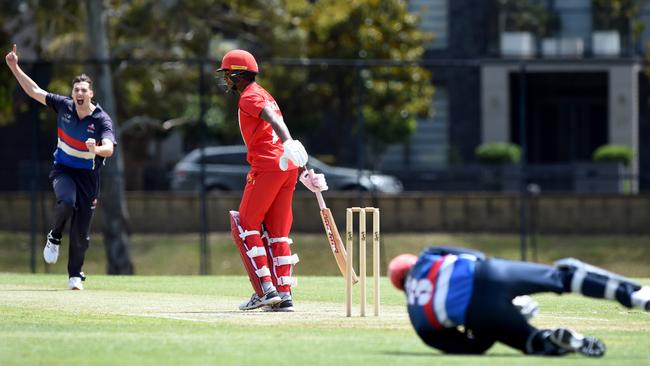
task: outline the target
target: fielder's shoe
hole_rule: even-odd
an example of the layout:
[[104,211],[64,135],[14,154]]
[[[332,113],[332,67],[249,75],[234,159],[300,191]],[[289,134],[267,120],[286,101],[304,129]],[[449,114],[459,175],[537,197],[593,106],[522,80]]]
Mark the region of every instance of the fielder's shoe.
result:
[[70,277],[69,279],[68,286],[70,290],[83,290],[84,288],[82,282],[82,278],[80,277]]
[[274,305],[270,306],[265,306],[261,309],[264,311],[271,312],[293,312],[295,311],[292,299],[293,298],[290,297],[282,299],[282,301]]
[[265,293],[263,297],[259,297],[255,292],[248,301],[240,304],[239,309],[242,310],[252,310],[257,309],[264,306],[271,306],[278,303],[282,301],[282,300],[276,290],[273,290]]
[[566,328],[558,328],[553,330],[549,338],[553,343],[562,349],[571,352],[576,352],[589,357],[602,357],[606,350],[606,348],[603,342],[596,338],[591,336],[584,336],[576,332]]
[[642,288],[631,294],[631,302],[634,307],[638,307],[646,311],[650,312],[650,286],[643,286]]
[[57,239],[52,236],[52,230],[48,234],[43,253],[44,261],[49,264],[53,264],[57,262],[59,253],[59,247],[61,243],[61,239]]

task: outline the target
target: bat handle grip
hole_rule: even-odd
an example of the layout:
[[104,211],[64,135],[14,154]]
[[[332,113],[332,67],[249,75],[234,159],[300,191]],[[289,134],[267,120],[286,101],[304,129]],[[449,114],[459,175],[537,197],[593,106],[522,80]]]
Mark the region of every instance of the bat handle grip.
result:
[[324,200],[322,193],[320,191],[315,193],[320,209],[324,209],[327,208],[327,207]]
[[[315,193],[320,209],[324,209],[327,208],[323,197],[322,192],[318,191],[319,192],[315,192]],[[311,169],[309,169],[306,167],[308,173],[313,179],[313,173]]]

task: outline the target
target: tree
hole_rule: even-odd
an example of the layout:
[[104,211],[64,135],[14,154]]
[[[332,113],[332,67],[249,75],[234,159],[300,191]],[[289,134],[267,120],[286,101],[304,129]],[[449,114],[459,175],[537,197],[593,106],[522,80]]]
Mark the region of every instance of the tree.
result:
[[[353,67],[314,68],[283,66],[273,60],[279,58],[317,58],[354,60],[359,59],[379,59],[417,63],[422,56],[427,35],[419,31],[417,17],[408,12],[404,1],[396,0],[291,0],[167,0],[163,2],[151,0],[128,1],[116,0],[110,2],[105,34],[111,46],[109,57],[116,59],[137,59],[142,61],[113,63],[111,70],[115,95],[114,119],[124,121],[132,118],[160,122],[175,118],[190,121],[198,120],[198,65],[192,61],[210,56],[214,63],[204,65],[213,72],[224,52],[233,47],[250,48],[259,59],[262,69],[259,79],[277,98],[294,135],[298,136],[315,135],[320,131],[330,131],[337,137],[354,135],[358,113],[362,113],[373,152],[380,152],[386,144],[406,140],[415,128],[416,118],[429,112],[433,90],[430,71],[417,66],[371,67],[361,73]],[[90,50],[83,41],[84,25],[76,21],[81,11],[78,2],[43,2],[38,8],[37,22],[48,40],[43,43],[43,58],[86,58]],[[234,102],[210,90],[205,118],[211,139],[226,142],[239,141]],[[51,86],[54,91],[68,92],[69,80],[56,75],[71,75],[81,70],[81,65],[57,64]],[[195,124],[189,123],[179,128],[186,132],[186,141],[190,147],[198,140],[199,130]],[[332,145],[340,158],[350,140],[335,138]],[[121,147],[141,146],[145,143],[131,144],[132,135],[127,130],[121,138]],[[169,132],[151,128],[145,138],[155,139]],[[152,59],[189,59],[184,62],[149,63],[143,60]],[[357,111],[356,103],[362,97],[363,107]],[[0,92],[0,117],[2,113],[2,96]],[[125,150],[130,157],[135,151]]]
[[[424,68],[412,65],[401,66],[364,68],[363,72],[351,67],[334,69],[326,73],[320,73],[312,70],[311,84],[307,86],[321,108],[330,109],[336,122],[335,130],[338,136],[345,136],[346,132],[355,130],[355,113],[362,113],[375,157],[382,151],[386,144],[405,141],[415,130],[417,118],[429,113],[433,91],[430,72]],[[375,59],[412,62],[419,62],[424,52],[424,45],[429,36],[419,30],[417,17],[409,13],[405,2],[397,0],[378,1],[372,0],[324,0],[313,3],[300,27],[307,33],[307,57],[343,59]],[[339,157],[343,153],[345,140],[339,139],[334,142]],[[361,111],[356,110],[354,103],[360,99],[364,100]]]
[[[101,17],[103,13],[101,1],[87,0],[87,10],[77,3],[67,2],[52,2],[12,1],[3,8],[4,12],[0,16],[3,22],[2,39],[8,38],[19,44],[22,51],[31,50],[23,60],[33,61],[62,58],[85,60],[90,52],[91,56],[97,59],[105,59],[109,58],[104,26]],[[124,204],[120,145],[116,145],[116,155],[106,163],[104,178],[112,181],[104,185],[104,197],[103,204],[105,213],[107,237],[105,243],[107,249],[108,273],[119,274],[133,273],[133,269],[128,253],[128,236],[125,229],[127,215]],[[49,83],[42,84],[47,90],[66,95],[70,93],[71,76],[81,72],[83,64],[63,63],[46,68]],[[114,106],[110,69],[107,65],[103,65],[92,75],[96,77],[96,96],[116,123],[117,119]],[[7,120],[4,115],[5,105],[3,97],[5,93],[0,90],[0,123]],[[88,15],[88,40],[84,39],[84,24],[77,21]],[[45,123],[42,128],[55,131],[56,123]],[[50,113],[43,118],[49,122],[54,120]],[[14,83],[2,83],[13,87]]]
[[[324,126],[336,136],[347,136],[356,130],[356,113],[363,113],[373,152],[378,153],[389,143],[405,141],[415,129],[416,118],[429,112],[433,90],[430,71],[417,66],[380,67],[368,68],[362,74],[352,67],[309,68],[283,65],[279,62],[264,63],[268,60],[280,58],[377,59],[417,62],[422,56],[428,36],[419,31],[417,18],[408,12],[404,1],[345,0],[242,1],[226,0],[215,2],[196,0],[187,2],[167,2],[168,8],[145,1],[130,7],[116,25],[116,57],[126,49],[130,55],[147,56],[203,57],[215,53],[208,48],[222,40],[236,38],[239,47],[251,49],[261,63],[260,80],[278,100],[294,135],[315,134],[326,115],[335,123]],[[119,78],[131,85],[117,96],[140,98],[139,103],[120,103],[138,105],[151,111],[156,108],[145,107],[157,99],[150,80],[159,80],[168,102],[157,108],[170,112],[184,110],[183,116],[193,120],[197,115],[196,90],[196,71],[179,64],[162,72],[154,72],[150,66],[138,68],[138,77]],[[211,95],[206,119],[211,131],[222,139],[240,138],[233,108],[236,104],[221,95]],[[332,145],[340,158],[349,140],[335,139]],[[360,82],[364,102],[360,112],[355,109],[355,101],[359,98],[358,77],[363,78]],[[153,21],[141,25],[144,14]],[[229,49],[225,48],[216,53],[218,58]]]
[[[17,43],[23,65],[31,73],[45,73],[44,77],[36,81],[49,80],[52,75],[52,71],[49,65],[34,65],[29,62],[39,60],[44,56],[65,48],[77,40],[72,34],[78,31],[78,27],[71,22],[79,13],[78,5],[72,6],[68,3],[58,2],[47,2],[37,5],[35,1],[13,0],[3,1],[3,10],[0,14],[0,43],[7,46],[6,52],[11,44]],[[26,107],[23,102],[29,98],[18,100],[14,99],[13,92],[17,85],[11,72],[3,66],[0,75],[0,125],[7,124],[14,121],[18,112]],[[44,84],[49,90],[66,94],[70,91],[69,79],[64,83],[59,83],[55,86]],[[56,128],[55,125],[48,123],[42,127],[54,132]],[[52,17],[47,14],[67,14],[67,17]],[[55,119],[50,113],[48,121]],[[62,84],[63,88],[59,88]]]
[[[105,184],[103,185],[104,195],[102,202],[104,217],[104,243],[106,248],[108,267],[106,271],[110,274],[133,274],[133,268],[128,251],[129,235],[127,231],[128,214],[124,197],[124,183],[122,178],[124,173],[120,143],[115,146],[113,157],[109,160],[104,168],[103,175]],[[105,30],[104,11],[102,0],[87,0],[88,30],[88,42],[91,46],[90,53],[92,58],[100,61],[96,68],[95,79],[95,92],[98,98],[103,101],[103,108],[113,119],[115,131],[119,130],[115,110],[110,66],[105,62],[101,62],[109,59],[109,48]]]

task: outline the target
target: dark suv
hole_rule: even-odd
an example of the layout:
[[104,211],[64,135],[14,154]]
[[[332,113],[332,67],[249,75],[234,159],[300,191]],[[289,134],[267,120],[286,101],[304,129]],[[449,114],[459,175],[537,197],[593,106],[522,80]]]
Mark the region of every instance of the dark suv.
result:
[[[246,147],[242,145],[206,147],[204,153],[206,176],[206,186],[209,190],[242,191],[245,184],[245,178],[250,168],[246,160]],[[366,170],[362,171],[361,180],[357,169],[330,166],[310,156],[308,166],[316,171],[325,174],[329,189],[333,191],[350,190],[355,190],[359,189],[384,193],[398,193],[403,191],[402,183],[396,178],[392,176],[376,174]],[[195,149],[178,162],[174,168],[171,183],[171,189],[179,191],[192,191],[199,190],[200,160],[200,149]],[[302,183],[297,185],[302,188]]]

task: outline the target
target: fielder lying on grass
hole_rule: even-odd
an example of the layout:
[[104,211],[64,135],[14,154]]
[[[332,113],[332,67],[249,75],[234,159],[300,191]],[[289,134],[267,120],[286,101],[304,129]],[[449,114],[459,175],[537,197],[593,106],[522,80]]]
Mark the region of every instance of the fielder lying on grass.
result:
[[559,356],[575,352],[592,357],[602,357],[605,352],[605,345],[595,337],[585,336],[566,328],[538,329],[527,322],[538,312],[538,305],[527,295],[541,292],[578,293],[589,297],[615,300],[627,308],[637,307],[650,312],[650,287],[637,284],[621,276],[570,258],[557,261],[554,266],[485,257],[483,253],[463,248],[431,247],[423,251],[419,257],[412,254],[403,254],[394,258],[389,265],[388,273],[393,286],[405,292],[410,320],[420,338],[428,345],[445,353],[468,354],[483,354],[497,341],[531,355]]

